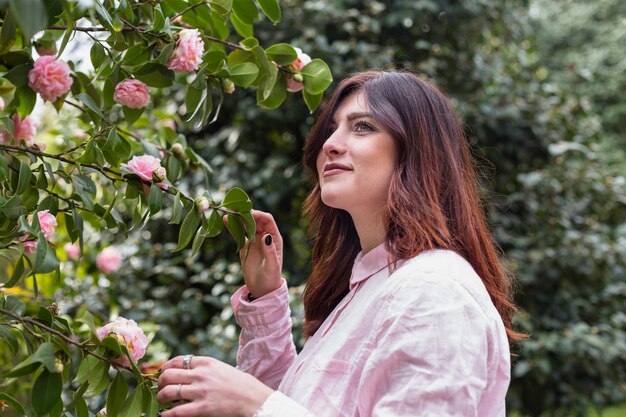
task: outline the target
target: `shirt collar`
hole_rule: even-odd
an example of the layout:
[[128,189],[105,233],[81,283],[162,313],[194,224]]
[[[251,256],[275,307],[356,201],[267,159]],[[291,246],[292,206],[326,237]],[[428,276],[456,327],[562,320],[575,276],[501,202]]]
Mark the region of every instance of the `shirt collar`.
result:
[[358,253],[355,259],[350,280],[349,290],[351,290],[358,284],[368,279],[375,274],[383,270],[388,270],[387,266],[390,264],[391,258],[385,247],[384,241],[383,243],[364,254],[363,251]]

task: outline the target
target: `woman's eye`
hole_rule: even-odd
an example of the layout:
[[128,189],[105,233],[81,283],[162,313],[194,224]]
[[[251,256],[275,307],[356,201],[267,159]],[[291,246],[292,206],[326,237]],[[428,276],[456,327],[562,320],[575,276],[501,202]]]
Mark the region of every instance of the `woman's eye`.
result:
[[354,130],[357,132],[361,132],[362,133],[375,131],[375,130],[372,125],[364,121],[357,121],[354,126]]

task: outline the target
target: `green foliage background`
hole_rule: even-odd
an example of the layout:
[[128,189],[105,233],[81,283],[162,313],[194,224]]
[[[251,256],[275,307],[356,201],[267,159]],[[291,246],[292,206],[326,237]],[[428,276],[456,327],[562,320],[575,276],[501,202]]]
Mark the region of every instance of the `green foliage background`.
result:
[[[262,45],[285,41],[328,63],[336,79],[351,72],[373,67],[398,67],[417,71],[437,83],[454,101],[463,118],[481,172],[490,224],[512,272],[518,279],[517,298],[521,308],[516,323],[530,338],[514,347],[513,379],[508,398],[509,408],[525,415],[584,416],[591,409],[626,401],[626,186],[624,157],[623,104],[624,59],[611,39],[622,39],[623,3],[617,0],[601,0],[593,10],[582,1],[432,0],[365,1],[361,0],[283,0],[281,25],[263,22],[254,30]],[[105,232],[91,236],[92,241],[115,242],[127,253],[125,268],[113,277],[102,277],[86,259],[83,265],[64,264],[64,286],[55,292],[68,313],[86,303],[106,318],[116,311],[143,323],[154,323],[153,360],[184,353],[208,354],[233,363],[238,335],[228,298],[242,282],[235,243],[227,240],[210,240],[192,257],[185,251],[172,255],[179,232],[163,218],[156,217],[143,229],[126,237]],[[285,271],[292,289],[297,342],[302,313],[299,297],[309,269],[309,249],[300,208],[308,186],[300,162],[302,145],[314,117],[300,99],[289,96],[279,110],[259,109],[250,93],[237,90],[232,100],[225,101],[218,120],[198,131],[186,132],[186,142],[214,168],[209,187],[222,191],[239,184],[247,191],[256,208],[274,213],[285,239]],[[193,190],[206,186],[203,174],[189,176],[180,189]],[[174,91],[155,100],[172,101],[179,97]]]

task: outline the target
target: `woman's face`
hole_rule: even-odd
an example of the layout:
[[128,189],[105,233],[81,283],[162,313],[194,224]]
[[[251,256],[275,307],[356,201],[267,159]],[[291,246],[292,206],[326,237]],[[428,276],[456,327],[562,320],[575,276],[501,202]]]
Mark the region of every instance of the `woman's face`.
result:
[[322,201],[328,206],[345,210],[353,216],[359,213],[375,213],[384,208],[387,202],[389,186],[398,161],[398,150],[394,140],[371,115],[366,95],[360,91],[345,97],[334,114],[331,129],[331,134],[324,144],[317,158],[317,165]]

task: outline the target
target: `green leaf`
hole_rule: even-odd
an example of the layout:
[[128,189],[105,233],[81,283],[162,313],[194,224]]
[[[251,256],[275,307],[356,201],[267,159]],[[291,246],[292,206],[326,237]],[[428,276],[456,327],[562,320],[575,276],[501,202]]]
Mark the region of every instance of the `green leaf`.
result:
[[143,113],[145,109],[146,108],[140,108],[136,109],[123,106],[123,111],[125,118],[125,120],[129,126],[133,124],[140,118]]
[[14,45],[16,38],[16,23],[12,13],[9,9],[4,18],[3,24],[0,30],[0,52],[4,52],[10,49]]
[[0,324],[0,339],[4,341],[9,347],[13,356],[19,351],[19,345],[16,337],[13,333],[10,327],[5,326]]
[[304,88],[310,95],[317,95],[323,93],[331,84],[333,80],[332,75],[328,66],[325,62],[319,59],[314,59],[302,68],[301,72],[304,78]]
[[201,219],[201,215],[198,209],[193,205],[191,209],[183,221],[179,234],[178,245],[173,251],[174,253],[183,249],[187,246],[194,236],[200,224]]
[[108,385],[110,381],[108,373],[109,368],[109,364],[100,360],[97,360],[97,363],[90,373],[87,377],[89,384],[86,394],[88,396],[94,396],[100,394]]
[[116,417],[122,406],[126,398],[128,391],[128,386],[125,380],[122,375],[122,373],[118,371],[109,389],[106,402],[107,414],[108,417]]
[[33,111],[36,101],[36,96],[35,92],[28,87],[24,86],[16,89],[14,98],[17,100],[17,111],[20,116],[22,120],[29,115]]
[[34,273],[49,273],[55,271],[59,267],[60,263],[55,251],[45,239],[42,232],[39,235],[39,241],[36,252],[35,259]]
[[237,187],[232,187],[226,194],[222,202],[221,207],[225,207],[238,212],[249,212],[252,208],[252,203],[246,193],[242,189]]
[[9,0],[12,12],[19,27],[22,32],[25,39],[28,43],[36,33],[46,28],[48,22],[48,18],[46,14],[45,6],[42,0]]
[[248,240],[253,241],[255,237],[256,231],[256,223],[251,213],[249,212],[247,213],[242,213],[242,216],[244,220],[244,223],[246,231],[246,236]]
[[60,373],[52,373],[45,369],[44,369],[35,382],[32,391],[32,404],[37,416],[42,416],[49,412],[52,408],[60,399],[62,388],[62,379]]
[[75,405],[76,417],[89,417],[89,411],[85,400],[81,395],[80,397],[75,399]]
[[157,4],[153,9],[153,17],[152,30],[156,32],[160,32],[165,26],[165,18],[160,4]]
[[227,227],[229,232],[234,239],[237,245],[237,250],[240,250],[245,244],[245,231],[243,226],[241,222],[240,216],[236,214],[227,214]]
[[[283,103],[286,98],[287,94],[287,87],[286,80],[282,77],[276,81],[269,95],[266,99],[262,99],[260,92],[262,89],[257,90],[257,100],[258,104],[265,108],[270,109],[274,109],[278,107]],[[264,85],[266,81],[265,76],[261,81],[260,85]]]
[[105,50],[103,46],[98,42],[94,42],[94,43],[90,51],[90,58],[93,66],[95,70],[99,70],[107,55]]
[[141,415],[142,408],[143,404],[143,391],[141,386],[137,386],[129,395],[124,402],[118,415],[118,417],[136,417]]
[[181,193],[177,191],[173,205],[172,212],[173,212],[171,220],[170,219],[169,224],[179,224],[182,218],[183,210],[184,207],[181,201]]
[[232,10],[239,20],[246,24],[251,25],[258,19],[258,11],[256,6],[252,0],[235,0],[232,6]]
[[229,13],[231,12],[233,6],[233,2],[237,3],[241,0],[210,0],[211,5],[217,12],[223,16],[225,16]]
[[9,180],[9,168],[7,159],[4,156],[0,155],[0,181],[4,182]]
[[217,210],[211,209],[210,214],[206,223],[206,227],[204,229],[204,237],[209,238],[216,236],[220,234],[224,227],[222,216]]
[[303,88],[302,92],[304,100],[311,113],[315,111],[321,102],[323,97],[323,93],[315,94],[316,95],[310,94],[305,90]]
[[112,336],[107,336],[101,341],[101,345],[107,350],[107,355],[110,355],[116,358],[122,357],[123,355],[120,344],[116,338]]
[[199,250],[204,242],[206,238],[205,234],[203,233],[204,225],[203,227],[199,229],[196,233],[192,243],[191,254],[190,256],[193,257]]
[[297,58],[297,54],[295,50],[290,44],[283,43],[273,45],[266,49],[266,54],[269,59],[281,65],[289,65],[293,63]]
[[157,213],[161,210],[163,201],[163,192],[161,188],[155,184],[151,184],[150,189],[149,199],[149,203],[150,215],[153,215]]
[[53,345],[49,342],[45,342],[40,345],[36,352],[15,367],[8,373],[4,376],[9,377],[20,377],[31,373],[38,369],[42,364],[48,372],[56,372],[55,361],[55,355]]
[[[26,307],[25,303],[15,296],[9,295],[5,297],[3,309],[7,310],[17,315],[23,315],[25,311]],[[0,319],[5,316],[0,315]]]
[[21,216],[27,214],[26,209],[21,205],[21,201],[18,195],[14,195],[4,203],[0,204],[0,214],[5,215],[10,221],[15,221]]
[[23,194],[30,185],[30,182],[32,175],[30,168],[30,166],[26,163],[21,162],[20,165],[17,186],[15,192],[17,194]]
[[102,153],[105,159],[113,166],[118,166],[121,160],[127,160],[131,152],[131,147],[128,141],[117,133],[117,129],[114,128],[109,131],[106,142],[101,148]]
[[142,65],[150,60],[150,51],[152,50],[143,43],[131,46],[125,53],[122,61],[122,65],[128,67],[134,67],[138,65]]
[[256,79],[258,75],[259,71],[258,67],[252,63],[245,63],[239,64],[230,69],[230,78],[233,82],[235,84],[242,87],[247,87],[251,85]]
[[105,117],[99,107],[88,94],[84,93],[81,93],[74,96],[76,98],[82,102],[92,111],[103,120]]
[[93,371],[100,361],[100,360],[93,356],[87,355],[81,362],[78,369],[74,382],[78,384],[82,384],[87,381],[87,379]]
[[163,65],[155,63],[147,63],[134,72],[135,77],[150,87],[162,88],[171,86],[173,84],[174,76],[174,72],[168,69]]
[[33,67],[32,63],[27,63],[18,65],[9,70],[3,77],[9,80],[16,88],[23,87],[28,87],[28,73]]
[[280,7],[277,0],[257,0],[260,8],[267,17],[271,20],[274,25],[281,19],[281,12]]
[[233,26],[238,34],[243,38],[252,37],[254,33],[253,29],[253,25],[244,23],[241,19],[239,19],[233,12],[230,16],[230,21]]
[[158,412],[159,406],[154,392],[146,383],[141,386],[143,393],[143,409],[145,413],[144,417],[156,417]]
[[0,401],[4,401],[8,403],[9,405],[13,407],[18,415],[25,416],[26,414],[25,410],[21,403],[14,398],[5,393],[0,392]]
[[95,164],[99,166],[103,166],[105,158],[101,150],[98,148],[95,140],[90,140],[87,144],[83,153],[78,159],[78,161],[87,164]]
[[203,62],[205,66],[207,72],[214,73],[221,69],[226,58],[225,52],[221,50],[212,50],[203,55]]

